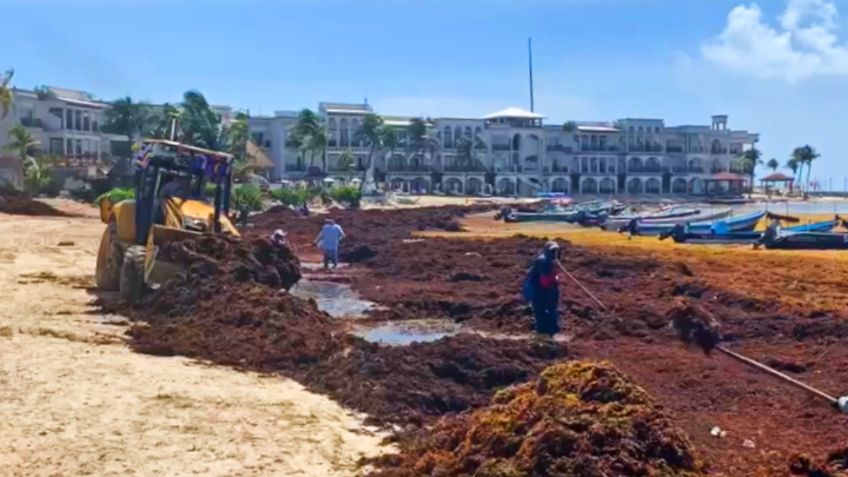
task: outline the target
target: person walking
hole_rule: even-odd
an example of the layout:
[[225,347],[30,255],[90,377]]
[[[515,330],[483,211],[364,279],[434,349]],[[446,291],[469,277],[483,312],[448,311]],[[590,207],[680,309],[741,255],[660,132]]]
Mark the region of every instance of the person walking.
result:
[[536,333],[552,336],[560,331],[558,310],[559,298],[559,289],[558,262],[560,247],[554,240],[546,243],[541,253],[535,259],[527,274],[524,283],[524,296],[532,305],[535,321]]
[[331,219],[326,219],[325,223],[315,241],[313,243],[323,250],[324,260],[324,268],[329,269],[329,263],[332,262],[334,270],[338,264],[338,249],[340,241],[345,237],[343,229]]

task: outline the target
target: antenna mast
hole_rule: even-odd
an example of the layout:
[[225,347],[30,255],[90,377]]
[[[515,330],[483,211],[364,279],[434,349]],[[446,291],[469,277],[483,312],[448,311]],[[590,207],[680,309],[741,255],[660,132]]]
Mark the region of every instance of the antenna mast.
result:
[[528,37],[528,48],[529,70],[529,81],[530,103],[530,111],[535,113],[534,106],[534,90],[533,73],[532,50],[532,39]]

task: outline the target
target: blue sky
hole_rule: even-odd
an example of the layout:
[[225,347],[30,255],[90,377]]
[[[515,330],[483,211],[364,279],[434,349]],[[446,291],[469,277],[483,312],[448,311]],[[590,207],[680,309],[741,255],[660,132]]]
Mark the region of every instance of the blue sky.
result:
[[713,113],[729,113],[731,127],[760,131],[763,154],[784,162],[794,146],[810,143],[822,153],[812,175],[842,190],[848,173],[839,141],[848,125],[848,32],[839,14],[848,15],[848,0],[762,0],[757,3],[720,0],[240,0],[0,0],[0,13],[14,21],[4,23],[0,68],[15,67],[15,85],[28,88],[43,84],[85,89],[106,100],[125,95],[156,102],[177,101],[185,89],[198,88],[214,103],[249,109],[254,114],[316,106],[320,100],[360,101],[366,96],[380,113],[440,116],[479,116],[510,105],[528,107],[526,38],[533,37],[536,84],[536,109],[554,122],[569,120],[608,120],[624,117],[662,117],[670,124],[704,124]]

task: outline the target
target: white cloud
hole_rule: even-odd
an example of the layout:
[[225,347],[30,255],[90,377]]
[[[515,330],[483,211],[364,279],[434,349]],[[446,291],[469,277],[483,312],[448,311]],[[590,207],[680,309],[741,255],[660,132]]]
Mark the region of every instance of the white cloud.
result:
[[781,79],[791,83],[815,76],[830,75],[848,75],[848,43],[841,42],[836,34],[838,14],[835,4],[829,0],[789,0],[785,9],[779,17],[777,25],[773,26],[763,20],[763,13],[757,4],[737,6],[729,13],[726,26],[721,34],[701,46],[702,54],[709,61],[726,69],[765,79]]

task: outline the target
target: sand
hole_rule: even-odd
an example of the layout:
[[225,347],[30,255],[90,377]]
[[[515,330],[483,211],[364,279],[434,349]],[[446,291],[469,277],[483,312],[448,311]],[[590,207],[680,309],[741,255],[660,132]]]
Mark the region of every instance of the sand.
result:
[[[5,293],[0,305],[0,467],[4,476],[96,475],[101,476],[171,476],[358,475],[357,460],[386,451],[380,444],[384,436],[362,425],[362,419],[326,398],[307,391],[297,383],[280,377],[243,372],[176,357],[163,358],[132,353],[124,343],[125,320],[120,316],[100,316],[89,306],[96,250],[103,225],[92,217],[40,218],[0,215],[0,285]],[[58,246],[58,241],[71,241],[72,245]]]

